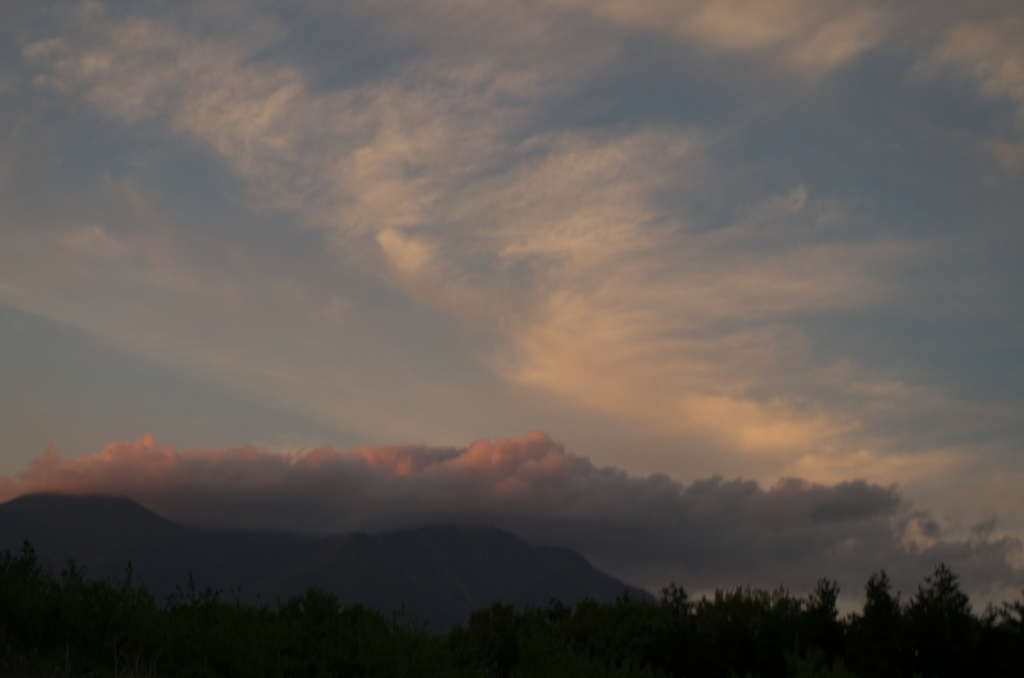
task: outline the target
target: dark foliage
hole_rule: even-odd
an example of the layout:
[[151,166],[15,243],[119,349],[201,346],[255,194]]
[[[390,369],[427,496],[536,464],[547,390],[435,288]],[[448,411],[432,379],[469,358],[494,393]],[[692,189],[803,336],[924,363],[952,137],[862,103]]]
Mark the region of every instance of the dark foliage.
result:
[[910,665],[909,660],[910,656],[905,647],[904,620],[898,595],[894,596],[888,576],[884,570],[870,576],[865,588],[866,598],[862,615],[852,618],[847,627],[847,650],[848,660],[854,669],[863,675],[881,678],[894,678],[907,674]]
[[582,602],[571,608],[553,599],[547,609],[519,609],[500,601],[477,611],[447,634],[430,633],[426,621],[385,614],[359,606],[343,607],[335,596],[314,587],[273,606],[243,604],[239,595],[199,587],[191,580],[162,602],[134,583],[130,565],[121,581],[95,580],[72,561],[57,574],[43,567],[27,542],[19,556],[0,552],[0,676],[484,676],[492,678],[523,676],[662,676],[714,678],[796,676],[802,678],[949,676],[958,675],[1015,676],[1024,664],[1024,599],[975,615],[954,573],[941,563],[904,605],[883,571],[868,580],[863,613],[841,617],[836,609],[838,583],[824,578],[805,599],[786,592],[739,588],[692,600],[680,586],[666,586],[659,602],[623,596],[613,603]]

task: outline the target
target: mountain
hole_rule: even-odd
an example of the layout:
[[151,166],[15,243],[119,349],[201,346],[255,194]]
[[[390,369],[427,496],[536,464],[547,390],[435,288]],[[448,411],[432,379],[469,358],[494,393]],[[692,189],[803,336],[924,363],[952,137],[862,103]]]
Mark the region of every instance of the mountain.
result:
[[0,549],[17,553],[28,539],[46,565],[59,569],[72,557],[94,577],[122,579],[130,561],[135,579],[160,598],[186,585],[190,573],[199,588],[211,587],[250,602],[276,602],[315,585],[338,596],[343,604],[360,603],[388,614],[404,607],[407,614],[430,620],[434,630],[446,630],[453,623],[465,621],[471,611],[499,600],[520,606],[546,606],[553,597],[570,604],[587,597],[607,602],[627,591],[636,598],[650,595],[597,570],[578,554],[568,549],[533,546],[509,533],[491,528],[442,526],[418,528],[376,535],[356,534],[326,537],[189,528],[172,522],[126,498],[30,494],[0,505]]

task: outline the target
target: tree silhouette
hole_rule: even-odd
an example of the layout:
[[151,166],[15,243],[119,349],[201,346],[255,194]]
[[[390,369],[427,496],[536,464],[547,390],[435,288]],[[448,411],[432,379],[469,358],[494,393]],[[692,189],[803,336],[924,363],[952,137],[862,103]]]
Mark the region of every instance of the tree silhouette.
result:
[[57,573],[44,566],[28,544],[19,556],[0,551],[0,675],[61,675],[69,678],[128,675],[178,675],[210,678],[257,675],[283,675],[314,678],[336,675],[438,678],[587,675],[596,678],[854,678],[940,678],[946,676],[1017,677],[1024,662],[1024,598],[974,615],[957,577],[944,563],[935,568],[904,606],[884,570],[869,577],[862,614],[840,617],[837,608],[839,585],[823,578],[805,599],[779,589],[772,591],[739,587],[692,599],[681,586],[668,585],[659,601],[634,597],[603,604],[588,598],[570,608],[560,604],[521,610],[500,601],[473,613],[465,625],[440,635],[428,631],[424,622],[353,605],[343,607],[334,594],[313,587],[272,607],[222,599],[217,591],[198,587],[194,580],[160,605],[128,572],[122,581],[93,579],[73,561]]
[[958,576],[944,563],[940,563],[931,576],[926,576],[924,584],[919,586],[917,594],[912,598],[907,609],[910,644],[914,652],[914,669],[925,678],[966,675],[971,674],[969,660],[977,641],[969,598],[960,588]]
[[837,604],[840,588],[836,581],[823,578],[817,582],[815,589],[808,596],[806,611],[804,617],[806,624],[805,634],[809,647],[819,649],[823,654],[827,663],[831,665],[840,653],[843,641],[843,627],[839,622]]
[[865,587],[866,598],[862,614],[851,619],[848,657],[853,668],[863,675],[881,678],[893,678],[906,674],[907,656],[903,644],[903,623],[899,594],[893,595],[891,583],[885,569],[870,576]]

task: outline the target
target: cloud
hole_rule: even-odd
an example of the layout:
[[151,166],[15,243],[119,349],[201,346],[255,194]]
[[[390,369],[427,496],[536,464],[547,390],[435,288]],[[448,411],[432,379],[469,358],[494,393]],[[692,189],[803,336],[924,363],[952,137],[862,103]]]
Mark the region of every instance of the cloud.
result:
[[[105,289],[133,296],[129,305],[82,293],[77,278],[62,275],[41,285],[38,265],[4,263],[0,291],[33,298],[21,306],[96,325],[202,365],[232,365],[247,394],[256,380],[273,401],[358,429],[367,439],[453,430],[476,418],[454,408],[445,376],[413,396],[406,377],[382,385],[377,373],[352,379],[350,366],[367,364],[347,343],[359,327],[362,288],[386,285],[444,317],[432,338],[514,386],[521,403],[549,397],[560,406],[740,459],[745,473],[768,479],[786,472],[832,481],[841,467],[879,479],[898,465],[906,476],[944,456],[936,445],[916,457],[922,426],[893,423],[916,407],[929,407],[931,432],[958,429],[975,413],[940,388],[914,388],[912,369],[873,369],[854,360],[860,346],[834,358],[815,329],[843,320],[853,325],[880,309],[906,316],[936,297],[947,259],[928,241],[858,214],[859,197],[831,196],[813,176],[795,176],[777,163],[735,168],[732,147],[744,133],[726,122],[698,127],[678,118],[597,123],[581,113],[578,97],[605,107],[633,30],[655,31],[696,46],[701,70],[706,53],[731,54],[816,78],[850,63],[885,39],[892,22],[887,4],[851,0],[510,2],[487,5],[459,0],[372,3],[357,12],[385,54],[332,39],[329,50],[273,12],[219,2],[211,21],[195,19],[202,8],[120,11],[114,4],[92,3],[54,11],[56,30],[23,43],[24,80],[77,114],[116,129],[120,138],[186,145],[229,175],[234,196],[256,219],[273,215],[315,238],[361,278],[337,298],[334,282],[288,285],[289,270],[271,282],[253,266],[199,267],[172,255],[139,257],[141,271],[126,275],[97,259],[103,233],[134,252],[138,243],[110,228],[69,226],[63,256]],[[26,228],[5,256],[30,261],[55,260]],[[325,25],[343,25],[355,9],[331,3],[318,9]],[[345,332],[332,335],[311,324],[343,317]],[[686,89],[694,83],[672,78],[664,86]],[[982,73],[1003,73],[998,57]],[[96,320],[116,308],[118,323]],[[338,394],[358,381],[357,396]],[[261,340],[279,350],[254,350]]]
[[78,228],[66,233],[60,239],[60,243],[72,251],[73,256],[92,257],[103,259],[115,259],[126,253],[127,247],[100,225],[89,225]]
[[431,252],[429,246],[417,241],[405,237],[394,229],[388,229],[381,232],[378,236],[378,241],[392,263],[400,273],[409,276],[414,275],[431,262]]
[[253,448],[178,451],[147,436],[140,441],[111,444],[100,453],[66,459],[51,447],[18,476],[0,479],[0,495],[5,500],[31,491],[130,496],[173,520],[196,526],[283,530],[315,534],[391,530],[425,524],[453,523],[495,525],[535,542],[576,548],[599,566],[636,583],[654,588],[674,580],[693,590],[750,583],[763,586],[786,585],[805,590],[820,576],[838,577],[853,597],[870,572],[885,567],[906,592],[941,559],[958,571],[972,594],[995,597],[1024,581],[1024,573],[1010,563],[1020,552],[1020,540],[996,534],[991,523],[962,535],[947,534],[935,518],[910,506],[894,488],[854,481],[825,485],[788,478],[767,489],[752,481],[709,478],[685,485],[659,474],[639,478],[572,454],[541,432],[526,437],[477,441],[465,448],[434,448],[418,445],[366,447],[345,451],[324,447],[283,455],[268,454]]
[[[802,435],[810,444],[835,427],[821,412],[804,415],[784,405],[766,408],[736,383],[737,376],[687,355],[715,343],[749,354],[757,342],[746,329],[727,339],[689,337],[703,322],[814,307],[833,308],[873,296],[868,270],[876,256],[871,250],[831,252],[832,245],[797,248],[766,256],[745,243],[745,225],[706,235],[688,234],[687,224],[657,203],[674,192],[696,193],[708,187],[696,178],[708,167],[702,136],[676,128],[531,132],[528,98],[581,72],[532,68],[513,73],[489,62],[486,73],[468,73],[442,56],[406,67],[391,78],[325,92],[315,91],[306,75],[294,66],[257,59],[267,39],[195,37],[168,23],[145,18],[111,19],[94,6],[83,13],[78,41],[48,39],[27,45],[23,55],[45,75],[42,86],[77,94],[107,115],[128,123],[157,122],[209,149],[248,183],[255,204],[296,213],[305,225],[321,229],[344,259],[404,290],[411,296],[495,337],[496,350],[483,362],[515,383],[545,390],[584,407],[677,431],[700,419],[697,429],[732,430],[737,418],[750,421],[734,442],[775,440],[777,448]],[[805,188],[775,211],[758,208],[765,219],[813,213]],[[513,13],[543,53],[555,37],[536,28],[550,19]],[[730,423],[703,414],[731,406]],[[728,258],[734,274],[724,277],[715,263]],[[764,424],[773,412],[788,420],[780,424]],[[522,84],[528,73],[536,85]]]
[[956,23],[946,30],[934,48],[917,66],[921,72],[950,71],[957,76],[972,81],[985,96],[995,99],[1008,100],[1015,107],[1019,124],[1024,128],[1024,20],[1019,16],[1012,15],[993,21],[964,21]]
[[550,0],[557,3],[582,8],[616,24],[657,33],[665,33],[709,51],[752,57],[764,56],[797,73],[813,76],[825,74],[846,63],[880,43],[888,23],[884,4],[866,0]]

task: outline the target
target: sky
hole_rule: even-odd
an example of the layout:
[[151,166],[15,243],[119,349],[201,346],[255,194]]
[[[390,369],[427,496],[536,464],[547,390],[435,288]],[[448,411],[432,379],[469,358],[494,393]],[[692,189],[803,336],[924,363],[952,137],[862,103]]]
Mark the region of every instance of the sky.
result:
[[942,559],[977,597],[1006,598],[1024,587],[1024,14],[1017,0],[366,0],[67,2],[8,0],[0,15],[0,500],[39,490],[124,494],[189,525],[327,532],[407,528],[424,522],[488,523],[537,542],[576,548],[598,566],[653,591],[671,580],[694,590],[745,584],[808,589],[820,575],[838,578],[847,595],[858,595],[869,573],[885,567],[906,594]]

